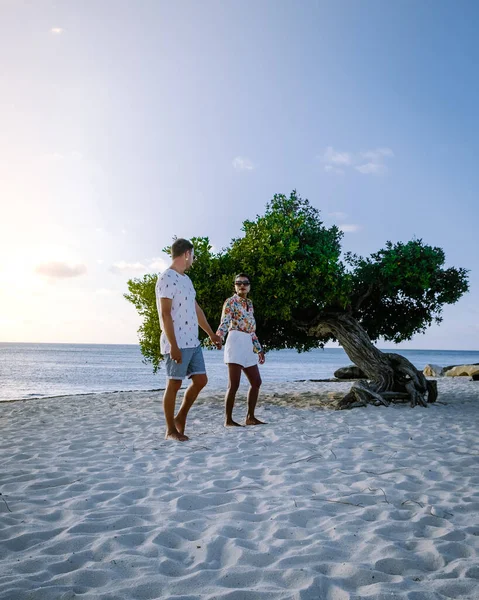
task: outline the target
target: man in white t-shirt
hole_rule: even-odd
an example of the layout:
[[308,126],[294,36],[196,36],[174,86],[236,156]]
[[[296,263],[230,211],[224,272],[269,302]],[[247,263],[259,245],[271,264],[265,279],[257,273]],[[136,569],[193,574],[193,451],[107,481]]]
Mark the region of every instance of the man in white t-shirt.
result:
[[[165,438],[184,441],[189,439],[184,433],[188,413],[201,390],[207,383],[205,364],[198,336],[198,324],[207,334],[219,350],[222,344],[219,336],[214,333],[207,321],[204,313],[196,301],[196,293],[191,280],[185,273],[192,265],[194,258],[194,246],[189,240],[179,238],[174,241],[171,248],[173,262],[169,268],[159,275],[156,285],[156,299],[162,333],[160,340],[160,349],[165,358],[167,384],[163,399],[163,405],[166,424]],[[191,378],[191,383],[185,393],[181,407],[176,416],[174,414],[177,394],[185,377]]]

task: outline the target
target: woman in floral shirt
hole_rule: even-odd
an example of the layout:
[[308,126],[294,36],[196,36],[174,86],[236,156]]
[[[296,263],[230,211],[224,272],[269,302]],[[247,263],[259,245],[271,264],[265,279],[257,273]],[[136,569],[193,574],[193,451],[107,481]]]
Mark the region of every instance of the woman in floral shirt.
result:
[[236,293],[225,301],[222,312],[221,323],[216,333],[223,340],[228,335],[225,347],[224,361],[228,366],[229,381],[225,399],[225,426],[241,426],[232,417],[235,398],[240,382],[242,370],[244,371],[250,383],[250,388],[248,394],[248,410],[245,422],[246,425],[264,424],[255,417],[254,413],[261,384],[261,380],[258,365],[265,363],[265,356],[255,332],[256,326],[252,302],[247,297],[250,287],[250,281],[248,276],[242,273],[235,276],[235,285]]

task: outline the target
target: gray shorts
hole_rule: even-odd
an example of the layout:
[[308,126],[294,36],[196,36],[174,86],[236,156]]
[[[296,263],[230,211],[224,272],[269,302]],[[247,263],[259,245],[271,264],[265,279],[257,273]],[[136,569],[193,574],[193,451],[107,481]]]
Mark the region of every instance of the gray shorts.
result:
[[196,348],[184,348],[180,349],[182,356],[182,362],[179,364],[172,360],[170,354],[165,354],[165,359],[166,375],[167,379],[183,380],[186,377],[190,378],[194,375],[201,374],[206,374],[205,364],[201,346],[197,346]]

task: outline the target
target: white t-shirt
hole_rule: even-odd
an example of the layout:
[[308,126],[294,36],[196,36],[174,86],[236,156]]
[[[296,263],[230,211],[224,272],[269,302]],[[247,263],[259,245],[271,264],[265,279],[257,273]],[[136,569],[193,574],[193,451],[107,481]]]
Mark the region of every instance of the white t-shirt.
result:
[[162,332],[160,340],[160,350],[162,354],[169,354],[171,350],[171,346],[164,331],[164,326],[162,320],[161,313],[160,298],[167,298],[172,299],[172,304],[171,313],[173,321],[175,335],[179,348],[194,348],[199,345],[198,330],[198,321],[196,313],[196,293],[190,278],[186,275],[181,275],[176,271],[169,268],[158,276],[155,290],[157,306]]

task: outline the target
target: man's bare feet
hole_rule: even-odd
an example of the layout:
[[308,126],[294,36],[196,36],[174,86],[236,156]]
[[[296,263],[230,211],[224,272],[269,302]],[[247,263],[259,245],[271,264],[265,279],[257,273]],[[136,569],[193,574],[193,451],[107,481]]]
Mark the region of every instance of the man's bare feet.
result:
[[247,417],[245,421],[245,425],[255,425],[268,424],[266,423],[261,421],[255,417]]
[[242,425],[238,423],[231,419],[226,419],[225,422],[224,426],[227,427],[243,427]]
[[183,420],[182,418],[177,415],[174,419],[175,425],[178,432],[182,435],[184,435],[185,427],[186,423],[186,419]]
[[168,430],[165,434],[165,439],[173,440],[182,442],[185,441],[189,440],[188,436],[185,435],[175,430],[175,431],[168,432]]

